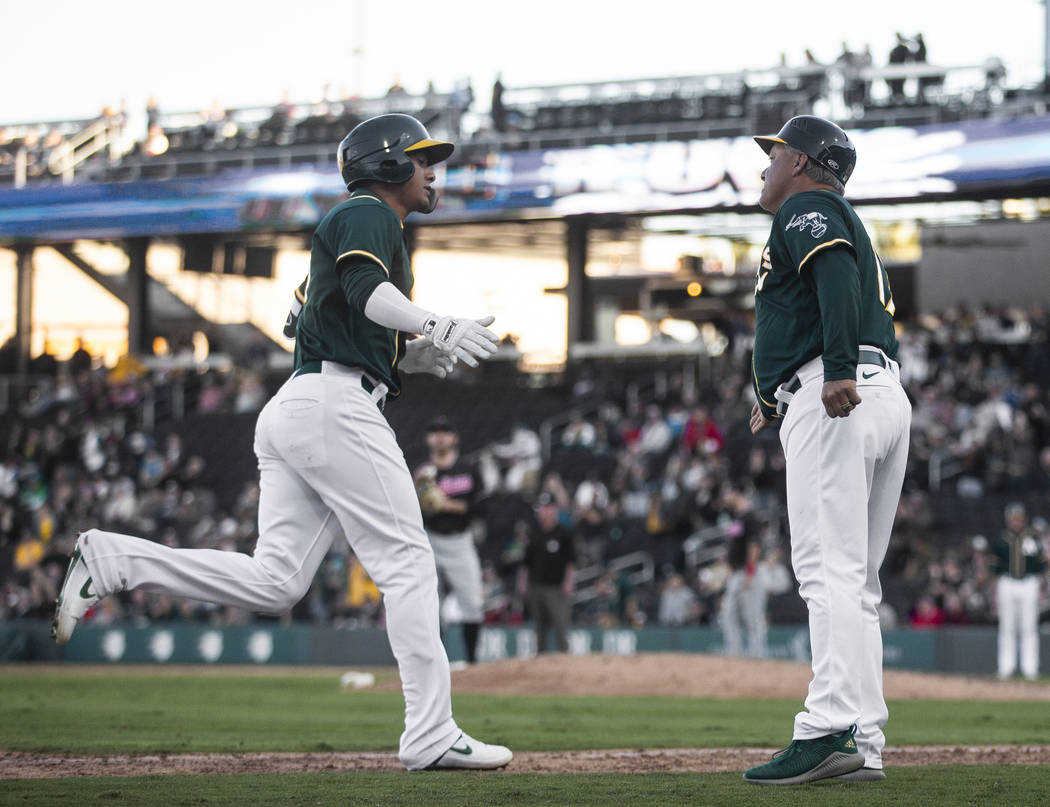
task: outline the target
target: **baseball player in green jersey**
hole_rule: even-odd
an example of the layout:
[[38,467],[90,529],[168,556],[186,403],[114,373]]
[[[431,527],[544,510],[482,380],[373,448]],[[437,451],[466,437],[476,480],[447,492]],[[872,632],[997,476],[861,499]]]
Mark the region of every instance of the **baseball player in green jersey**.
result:
[[449,664],[440,638],[437,573],[408,466],[382,411],[387,398],[401,393],[400,372],[429,372],[443,377],[459,359],[473,366],[497,350],[497,335],[485,328],[492,318],[476,321],[435,315],[409,302],[412,275],[402,233],[404,219],[412,212],[431,213],[437,201],[433,165],[450,157],[453,144],[432,140],[421,123],[407,115],[382,115],[359,124],[339,145],[338,164],[351,196],[323,217],[313,236],[309,282],[300,292],[293,374],[258,415],[254,446],[260,468],[259,538],[253,555],[206,549],[172,549],[156,542],[94,529],[80,534],[58,601],[52,633],[59,644],[68,640],[79,619],[105,595],[138,588],[269,613],[284,613],[303,597],[333,540],[343,535],[384,598],[389,641],[400,670],[406,709],[399,756],[406,768],[499,768],[513,758],[507,747],[479,742],[461,731],[452,717]]
[[877,608],[881,600],[879,570],[886,552],[903,481],[908,450],[911,407],[899,380],[892,297],[887,277],[858,216],[842,196],[856,161],[856,150],[845,132],[833,123],[810,115],[790,119],[777,135],[754,138],[769,156],[759,204],[774,217],[756,278],[753,383],[756,399],[750,423],[753,434],[777,421],[786,460],[787,497],[793,569],[808,609],[813,675],[804,709],[796,716],[792,744],[766,764],[747,770],[744,779],[759,784],[791,784],[838,776],[856,780],[882,780],[883,727],[888,717],[882,686],[882,641]]
[[1010,678],[1017,669],[1019,644],[1021,673],[1029,680],[1037,679],[1039,670],[1039,633],[1038,629],[1040,586],[1047,564],[1042,545],[1029,523],[1024,505],[1014,501],[1005,510],[1005,528],[1001,535],[990,542],[993,569],[998,573],[996,592],[998,619],[998,649],[997,672],[1000,679]]

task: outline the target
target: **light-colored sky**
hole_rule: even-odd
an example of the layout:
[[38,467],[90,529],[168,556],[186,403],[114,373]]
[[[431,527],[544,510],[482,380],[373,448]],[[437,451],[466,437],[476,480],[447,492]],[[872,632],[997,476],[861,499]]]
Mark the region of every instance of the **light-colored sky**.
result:
[[707,0],[653,0],[626,4],[572,0],[531,0],[525,3],[473,0],[386,3],[379,0],[299,0],[289,3],[231,0],[182,0],[170,3],[144,3],[139,0],[100,0],[94,3],[54,0],[48,3],[6,2],[3,9],[4,46],[0,51],[0,124],[87,117],[124,100],[130,114],[142,109],[153,94],[166,112],[200,110],[217,100],[224,108],[275,104],[286,90],[297,103],[318,99],[325,84],[365,96],[381,95],[396,78],[411,92],[422,92],[430,79],[441,92],[469,76],[481,109],[487,108],[491,84],[498,71],[508,87],[668,75],[689,75],[773,66],[784,52],[790,65],[800,64],[808,46],[823,63],[834,60],[845,41],[854,50],[870,44],[876,65],[884,64],[896,32],[924,34],[932,63],[956,67],[999,55],[1009,67],[1008,82],[1035,81],[1043,74],[1045,21],[1044,0],[998,0],[994,3],[961,3],[956,0],[882,0],[878,2],[796,3],[767,0],[730,3]]

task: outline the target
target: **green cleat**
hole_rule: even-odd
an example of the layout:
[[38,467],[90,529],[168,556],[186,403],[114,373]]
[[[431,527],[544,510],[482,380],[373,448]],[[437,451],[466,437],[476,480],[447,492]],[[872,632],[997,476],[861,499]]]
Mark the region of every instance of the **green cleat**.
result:
[[865,759],[858,751],[853,737],[856,730],[855,724],[845,731],[808,740],[794,740],[791,745],[775,754],[770,762],[750,769],[744,773],[744,780],[755,784],[770,785],[799,784],[849,774],[863,767]]

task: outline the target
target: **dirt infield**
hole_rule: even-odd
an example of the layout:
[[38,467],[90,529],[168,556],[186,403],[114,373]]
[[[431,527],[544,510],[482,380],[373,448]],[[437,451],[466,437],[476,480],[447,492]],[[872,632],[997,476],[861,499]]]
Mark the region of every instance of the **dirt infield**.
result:
[[[685,697],[802,697],[809,683],[809,665],[793,662],[740,660],[701,655],[660,653],[629,656],[548,656],[483,664],[453,673],[453,691],[501,694],[560,694],[655,695]],[[389,771],[403,770],[395,755],[378,753],[266,753],[75,756],[0,751],[0,779],[65,777],[316,772]],[[635,749],[564,752],[517,752],[507,772],[651,773],[739,771],[766,760],[775,749],[720,748],[716,749]],[[1050,701],[1050,684],[1000,681],[990,679],[890,671],[884,675],[887,698]],[[1050,765],[1050,745],[1042,746],[934,747],[887,747],[884,758],[887,767],[935,764],[1017,764]],[[387,680],[378,689],[396,689],[399,682]]]
[[[367,753],[251,753],[229,754],[71,756],[46,755],[17,752],[0,752],[0,779],[116,776],[293,773],[328,772],[390,772],[404,770],[394,754]],[[516,752],[514,759],[504,771],[514,773],[600,773],[721,772],[740,771],[767,760],[774,749],[723,748],[719,749],[676,749],[557,752]],[[884,756],[886,767],[938,764],[1019,764],[1050,765],[1050,746],[1017,747],[1007,746],[975,747],[945,747],[888,748]]]

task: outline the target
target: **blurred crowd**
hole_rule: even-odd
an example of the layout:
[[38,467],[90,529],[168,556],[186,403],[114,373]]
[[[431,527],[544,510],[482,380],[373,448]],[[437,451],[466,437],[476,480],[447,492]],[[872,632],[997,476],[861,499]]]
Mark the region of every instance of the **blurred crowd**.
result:
[[[737,337],[693,384],[678,364],[642,374],[630,385],[583,365],[565,394],[564,412],[545,422],[508,424],[505,434],[471,453],[487,489],[476,533],[484,574],[487,623],[516,625],[528,618],[515,579],[530,545],[543,532],[537,511],[549,509],[574,543],[573,624],[582,626],[713,625],[722,628],[729,652],[765,655],[765,626],[806,620],[790,569],[782,454],[776,432],[753,437],[746,426],[752,402],[748,339]],[[197,418],[240,413],[248,422],[266,400],[265,384],[257,371],[149,373],[129,360],[117,368],[61,366],[53,383],[37,389],[0,431],[0,619],[48,618],[76,532],[92,526],[140,535],[172,545],[252,551],[256,533],[257,483],[251,474],[232,480],[237,494],[224,503],[204,478],[207,452],[189,453],[184,421],[157,419],[158,405],[178,394]],[[884,573],[884,626],[992,625],[996,617],[995,578],[988,545],[1003,527],[1003,506],[1023,501],[1044,553],[1050,549],[1050,308],[959,308],[909,322],[900,332],[903,379],[914,406],[911,459]],[[336,542],[304,600],[282,618],[349,627],[382,624],[379,594],[344,543]],[[260,618],[241,612],[135,592],[107,599],[91,618],[95,621],[189,619],[228,624]],[[423,404],[418,419],[426,423],[437,414]],[[1042,611],[1048,612],[1044,579]]]
[[[49,618],[76,534],[92,525],[105,525],[108,529],[146,536],[171,546],[202,546],[251,552],[256,536],[257,482],[247,477],[233,506],[223,509],[204,477],[206,462],[200,454],[190,453],[170,413],[177,409],[181,416],[258,411],[264,402],[258,370],[240,369],[230,373],[186,371],[149,373],[135,357],[125,356],[111,368],[95,366],[89,355],[79,350],[69,361],[55,365],[55,373],[33,385],[0,432],[0,619]],[[205,606],[137,592],[121,598],[107,598],[94,618],[103,621],[155,621],[178,618],[243,619],[244,615],[209,613]],[[153,426],[160,412],[168,413],[168,429]]]

